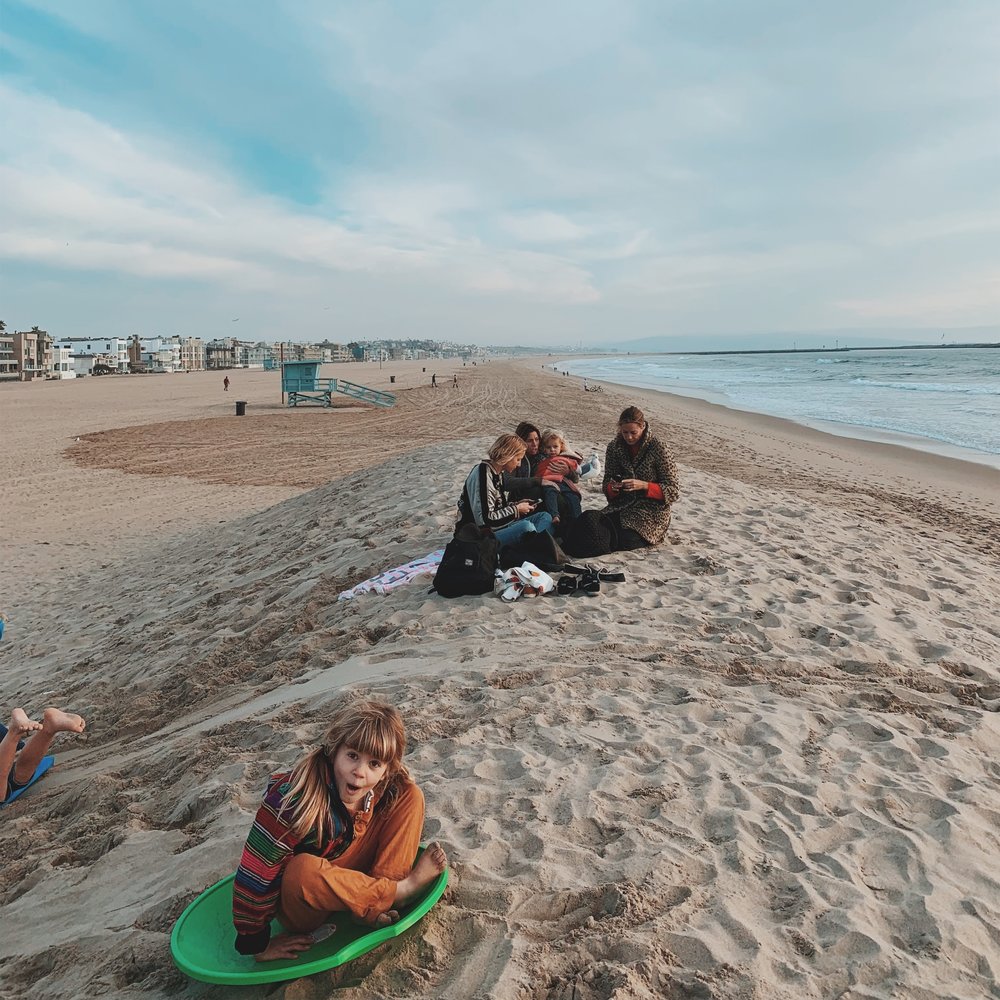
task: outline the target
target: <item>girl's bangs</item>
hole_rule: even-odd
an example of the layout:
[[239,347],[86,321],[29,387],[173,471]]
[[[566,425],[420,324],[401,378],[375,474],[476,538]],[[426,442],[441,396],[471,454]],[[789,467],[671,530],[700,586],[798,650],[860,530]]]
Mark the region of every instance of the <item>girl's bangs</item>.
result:
[[385,763],[393,762],[398,756],[398,746],[396,737],[387,721],[373,718],[361,719],[355,729],[347,734],[343,742],[346,746],[373,757]]

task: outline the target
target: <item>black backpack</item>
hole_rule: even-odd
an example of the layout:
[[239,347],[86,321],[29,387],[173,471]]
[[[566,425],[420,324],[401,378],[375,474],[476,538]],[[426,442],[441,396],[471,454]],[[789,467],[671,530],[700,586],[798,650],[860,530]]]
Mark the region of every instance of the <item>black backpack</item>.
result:
[[498,560],[499,544],[493,534],[481,535],[477,525],[469,524],[458,529],[454,537],[445,548],[442,560],[433,581],[433,589],[445,598],[492,593]]

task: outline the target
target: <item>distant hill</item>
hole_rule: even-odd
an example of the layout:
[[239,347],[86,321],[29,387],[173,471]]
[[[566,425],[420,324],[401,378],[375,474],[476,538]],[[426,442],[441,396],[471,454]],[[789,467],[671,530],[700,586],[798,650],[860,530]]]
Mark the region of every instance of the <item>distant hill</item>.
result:
[[683,334],[624,340],[597,341],[589,346],[594,349],[618,352],[649,353],[700,351],[772,350],[817,348],[894,346],[905,344],[991,343],[1000,341],[1000,325],[957,328],[850,328],[820,331],[701,335]]

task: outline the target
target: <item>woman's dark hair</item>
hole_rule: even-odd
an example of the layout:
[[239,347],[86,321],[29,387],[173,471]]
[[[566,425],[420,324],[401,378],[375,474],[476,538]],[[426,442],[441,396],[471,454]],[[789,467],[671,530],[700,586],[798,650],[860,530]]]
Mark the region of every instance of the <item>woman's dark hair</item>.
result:
[[523,440],[527,440],[528,435],[534,432],[540,439],[541,433],[538,427],[527,421],[521,421],[516,427],[514,433]]
[[645,425],[646,421],[643,413],[637,406],[628,406],[621,414],[618,421],[619,426],[628,423],[635,423]]

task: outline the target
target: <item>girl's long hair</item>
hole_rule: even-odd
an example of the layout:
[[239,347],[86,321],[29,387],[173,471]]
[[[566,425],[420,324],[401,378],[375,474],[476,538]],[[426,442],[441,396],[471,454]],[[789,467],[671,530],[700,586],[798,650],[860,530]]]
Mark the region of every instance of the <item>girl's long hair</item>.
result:
[[384,702],[370,700],[346,703],[335,712],[321,744],[296,764],[288,778],[289,789],[284,798],[280,813],[290,810],[290,831],[302,838],[314,829],[318,845],[323,843],[330,831],[331,811],[335,805],[342,806],[337,799],[331,800],[328,781],[332,774],[332,762],[339,748],[345,745],[386,763],[386,771],[375,789],[380,795],[378,808],[389,808],[396,797],[401,784],[410,778],[402,760],[406,745],[405,729],[401,717],[396,709]]

